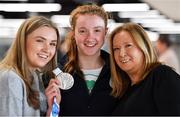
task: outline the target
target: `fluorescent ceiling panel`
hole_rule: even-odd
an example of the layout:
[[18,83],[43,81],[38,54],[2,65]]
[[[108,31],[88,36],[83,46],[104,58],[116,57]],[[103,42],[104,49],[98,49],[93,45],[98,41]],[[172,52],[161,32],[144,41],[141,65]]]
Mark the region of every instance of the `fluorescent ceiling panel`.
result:
[[0,19],[0,27],[4,27],[15,28],[19,27],[25,19]]
[[70,25],[69,21],[70,15],[53,15],[52,17],[51,15],[51,20],[56,23],[59,27],[70,27]]
[[34,4],[30,3],[9,3],[11,4],[7,3],[1,3],[0,6],[0,11],[13,12],[27,12],[25,11],[34,12],[47,12],[56,11],[60,11],[61,9],[61,5],[56,3],[32,3]]
[[167,24],[170,24],[171,23],[172,25],[173,21],[172,19],[166,19],[162,17],[163,18],[132,18],[131,21],[133,22],[146,24],[150,23],[151,24],[155,23],[158,24],[165,24],[163,25]]
[[148,11],[123,11],[118,13],[118,16],[121,18],[165,18],[165,16],[160,15],[158,11],[156,10],[152,10]]
[[148,5],[145,3],[131,3],[127,4],[123,3],[121,4],[103,4],[102,7],[107,11],[112,12],[127,11],[148,11],[150,9],[149,5]]

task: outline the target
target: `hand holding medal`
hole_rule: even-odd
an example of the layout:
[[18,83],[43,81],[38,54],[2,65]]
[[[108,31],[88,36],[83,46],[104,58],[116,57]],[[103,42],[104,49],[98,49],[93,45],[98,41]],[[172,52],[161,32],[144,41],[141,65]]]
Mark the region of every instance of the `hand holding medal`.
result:
[[[72,76],[68,73],[66,73],[62,72],[59,68],[57,68],[53,70],[53,72],[58,80],[60,81],[60,85],[59,88],[64,90],[68,90],[69,89],[73,86],[74,82],[74,80]],[[54,100],[52,110],[50,116],[51,117],[58,117],[59,111],[59,106],[56,101],[56,97],[54,97]]]

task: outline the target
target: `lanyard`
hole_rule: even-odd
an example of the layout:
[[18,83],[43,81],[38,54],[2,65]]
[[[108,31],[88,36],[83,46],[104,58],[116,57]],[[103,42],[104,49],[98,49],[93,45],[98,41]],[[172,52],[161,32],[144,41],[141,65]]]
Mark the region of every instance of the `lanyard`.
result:
[[52,109],[50,116],[51,117],[58,117],[59,111],[59,106],[56,101],[56,97],[54,97]]

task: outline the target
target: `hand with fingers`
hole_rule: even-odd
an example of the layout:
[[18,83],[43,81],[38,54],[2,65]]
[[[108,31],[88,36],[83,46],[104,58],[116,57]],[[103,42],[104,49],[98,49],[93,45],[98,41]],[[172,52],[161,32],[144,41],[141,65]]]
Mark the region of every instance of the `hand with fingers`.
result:
[[45,94],[47,98],[48,105],[48,109],[47,114],[49,116],[52,110],[53,105],[54,101],[54,96],[56,98],[56,102],[59,106],[61,100],[61,96],[59,87],[60,83],[58,79],[51,79],[48,86],[45,90]]

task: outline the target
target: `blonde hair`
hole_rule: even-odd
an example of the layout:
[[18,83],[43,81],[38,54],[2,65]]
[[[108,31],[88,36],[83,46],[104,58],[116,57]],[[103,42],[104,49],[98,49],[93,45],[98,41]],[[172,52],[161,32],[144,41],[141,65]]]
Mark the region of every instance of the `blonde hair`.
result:
[[68,48],[69,46],[67,53],[68,57],[68,61],[65,65],[63,69],[67,72],[72,72],[75,68],[77,73],[82,74],[80,69],[79,67],[78,56],[77,47],[75,41],[73,32],[75,28],[77,19],[79,15],[84,15],[88,14],[92,15],[96,15],[100,17],[104,20],[105,26],[106,27],[107,27],[108,15],[103,8],[98,6],[94,4],[90,5],[83,5],[78,7],[71,12],[70,21],[71,27],[72,29],[68,34],[66,38],[66,40],[68,43]]
[[[44,17],[40,16],[34,16],[36,17],[32,17],[23,22],[18,30],[16,37],[14,41],[6,54],[6,55],[2,61],[0,63],[0,68],[3,69],[14,69],[17,73],[22,79],[25,83],[27,92],[28,104],[34,108],[34,109],[38,109],[39,108],[39,104],[38,93],[39,92],[35,91],[31,88],[32,82],[31,78],[29,78],[31,75],[30,71],[27,66],[28,66],[28,64],[26,52],[26,40],[27,36],[37,29],[43,26],[51,27],[52,28],[56,31],[57,35],[58,42],[59,38],[59,34],[58,30],[54,24],[48,19]],[[56,64],[56,54],[49,63],[44,67],[43,71],[46,72],[50,71],[55,68]]]
[[123,94],[128,84],[129,80],[126,80],[122,78],[122,74],[120,74],[124,72],[119,72],[123,70],[120,70],[120,69],[116,63],[114,58],[113,47],[113,40],[116,34],[121,33],[119,32],[125,31],[129,33],[131,35],[135,42],[142,52],[144,56],[144,68],[141,77],[141,79],[139,79],[139,82],[142,81],[153,68],[160,64],[157,59],[156,53],[149,38],[147,34],[141,26],[137,24],[133,23],[126,23],[121,26],[117,27],[110,35],[110,40],[109,38],[110,44],[110,62],[112,69],[111,67],[112,79],[112,86],[113,90],[112,93],[115,97],[120,96]]

